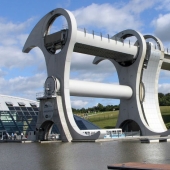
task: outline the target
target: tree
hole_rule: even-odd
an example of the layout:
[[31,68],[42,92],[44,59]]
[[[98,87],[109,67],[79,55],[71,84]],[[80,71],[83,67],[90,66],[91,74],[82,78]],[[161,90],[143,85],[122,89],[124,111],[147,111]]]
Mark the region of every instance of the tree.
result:
[[99,111],[103,111],[104,109],[103,105],[99,103],[98,102],[97,109]]

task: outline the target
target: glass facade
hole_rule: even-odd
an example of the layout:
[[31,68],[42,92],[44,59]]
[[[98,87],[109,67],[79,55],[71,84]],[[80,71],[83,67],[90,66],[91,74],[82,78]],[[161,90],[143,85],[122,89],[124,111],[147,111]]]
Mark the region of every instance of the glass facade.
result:
[[[5,102],[7,107],[8,107],[9,111],[5,111],[1,110],[0,113],[0,130],[6,130],[10,135],[13,133],[21,134],[22,131],[25,135],[27,135],[29,131],[35,131],[36,128],[37,116],[39,112],[39,110],[36,104],[30,103],[30,107],[26,107],[24,103],[20,102],[18,102],[18,106],[12,106],[14,105],[10,102]],[[93,129],[99,129],[99,128],[90,122],[79,117],[74,115],[74,118],[76,123],[80,130]],[[52,129],[52,133],[59,133],[57,126],[54,124]]]
[[13,106],[6,103],[8,107],[9,111],[0,111],[0,130],[7,130],[8,134],[15,133],[15,132],[19,134],[22,132],[25,134],[27,134],[28,131],[33,131],[35,130],[36,122],[37,122],[38,108],[35,106],[25,107],[25,105],[20,105],[20,103],[19,102],[19,106]]

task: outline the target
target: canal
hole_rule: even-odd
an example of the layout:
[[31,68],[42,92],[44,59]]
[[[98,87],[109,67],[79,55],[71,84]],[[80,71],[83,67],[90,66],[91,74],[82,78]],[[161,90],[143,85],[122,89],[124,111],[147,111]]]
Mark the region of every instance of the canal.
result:
[[160,143],[142,144],[138,141],[113,141],[109,142],[102,142],[92,143],[88,142],[84,143],[83,142],[77,143],[45,143],[47,144],[33,143],[24,144],[20,143],[0,143],[0,154],[1,152],[0,162],[1,170],[64,170],[107,170],[107,165],[115,163],[134,162],[143,162],[145,161],[149,163],[170,163],[170,143]]

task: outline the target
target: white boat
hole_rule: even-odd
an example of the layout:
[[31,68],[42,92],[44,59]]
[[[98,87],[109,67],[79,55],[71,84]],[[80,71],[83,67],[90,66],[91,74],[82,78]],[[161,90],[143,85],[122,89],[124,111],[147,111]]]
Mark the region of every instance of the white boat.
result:
[[81,132],[89,136],[90,136],[98,132],[99,131],[101,132],[99,133],[105,137],[103,138],[118,138],[125,137],[125,135],[126,134],[122,133],[122,129],[120,128],[117,128],[113,129],[101,129],[87,130],[81,130]]

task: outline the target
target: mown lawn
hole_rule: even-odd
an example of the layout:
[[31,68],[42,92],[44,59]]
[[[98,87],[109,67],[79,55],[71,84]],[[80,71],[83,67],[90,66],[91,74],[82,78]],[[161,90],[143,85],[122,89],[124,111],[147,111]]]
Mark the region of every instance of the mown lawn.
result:
[[170,106],[162,106],[160,107],[162,115],[162,116],[167,128],[169,129],[170,127]]
[[96,125],[101,128],[114,128],[116,125],[117,120],[118,116],[118,113],[120,112],[116,111],[108,111],[110,112],[105,112],[96,114],[89,116],[88,115],[88,120]]
[[[96,125],[101,128],[114,128],[116,125],[117,120],[119,112],[120,111],[111,111],[107,112],[100,112],[92,114],[91,114],[87,117],[85,118]],[[160,108],[162,115],[164,121],[168,129],[169,127],[170,129],[170,106],[161,106]]]

